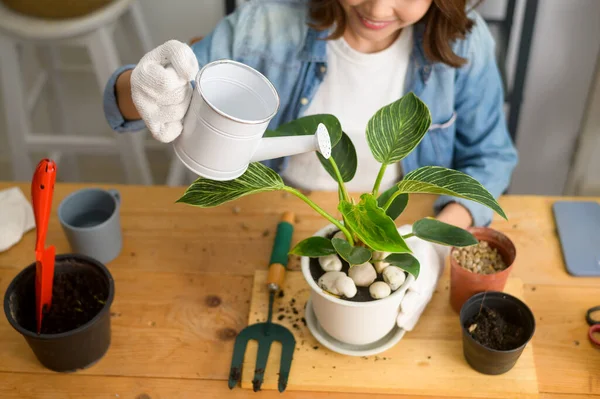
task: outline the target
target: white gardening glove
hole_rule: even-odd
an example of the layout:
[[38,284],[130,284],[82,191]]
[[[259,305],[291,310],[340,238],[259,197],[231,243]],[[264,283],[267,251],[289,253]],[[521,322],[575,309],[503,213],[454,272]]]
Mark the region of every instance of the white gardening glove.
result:
[[189,46],[176,40],[170,40],[144,55],[131,74],[131,85],[132,99],[138,111],[154,138],[161,142],[168,143],[178,137],[182,130],[182,122],[190,103],[193,91],[191,84],[199,70],[197,58]]
[[[408,331],[413,329],[430,300],[437,285],[439,279],[443,271],[446,257],[449,253],[449,248],[444,246],[425,241],[417,237],[411,237],[405,240],[407,244],[413,252],[413,255],[419,260],[420,266],[419,277],[411,283],[400,305],[400,311],[397,321],[398,326]],[[412,225],[404,225],[399,228],[400,234],[405,235],[412,232]]]

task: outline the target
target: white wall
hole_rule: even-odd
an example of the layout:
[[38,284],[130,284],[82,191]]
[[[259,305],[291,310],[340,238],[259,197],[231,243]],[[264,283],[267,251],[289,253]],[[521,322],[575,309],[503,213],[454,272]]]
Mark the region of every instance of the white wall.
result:
[[600,196],[600,56],[596,70],[595,83],[590,94],[587,110],[582,127],[582,131],[576,152],[574,166],[569,178],[566,194],[575,195]]
[[520,154],[520,162],[515,172],[511,186],[511,193],[524,193],[554,195],[562,194],[565,187],[576,143],[585,109],[598,55],[600,51],[600,0],[540,0],[539,7],[526,83],[517,139],[517,144]]

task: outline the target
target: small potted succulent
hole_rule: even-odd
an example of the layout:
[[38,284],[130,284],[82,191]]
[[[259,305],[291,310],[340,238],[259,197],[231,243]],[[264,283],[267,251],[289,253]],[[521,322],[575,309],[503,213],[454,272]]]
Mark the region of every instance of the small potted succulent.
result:
[[296,196],[331,223],[314,235],[301,241],[290,252],[302,257],[302,272],[311,289],[311,299],[313,310],[320,325],[328,334],[344,343],[359,345],[375,342],[390,332],[395,325],[399,306],[406,290],[419,275],[420,264],[406,240],[413,236],[443,245],[462,247],[477,244],[476,238],[466,230],[429,218],[416,221],[409,232],[399,232],[394,221],[406,207],[410,193],[444,194],[475,201],[490,208],[506,219],[505,214],[493,196],[474,178],[455,170],[434,166],[421,167],[406,174],[402,180],[384,192],[380,192],[380,185],[386,168],[400,161],[415,149],[429,129],[431,118],[428,107],[413,93],[408,93],[399,100],[381,108],[371,118],[366,129],[367,140],[374,158],[382,164],[371,191],[354,198],[349,195],[344,185],[354,177],[357,167],[357,155],[351,140],[343,131],[337,118],[332,115],[316,115],[303,117],[280,126],[276,131],[267,131],[265,136],[281,136],[314,134],[319,124],[325,125],[331,138],[332,154],[329,160],[316,153],[323,166],[338,184],[340,221],[325,211],[300,191],[285,184],[276,172],[259,163],[252,163],[244,175],[232,181],[216,181],[200,178],[190,185],[178,202],[205,208],[218,206],[250,194],[281,190]]
[[451,262],[450,303],[455,312],[459,312],[462,306],[469,298],[478,293],[488,291],[502,291],[511,272],[516,255],[516,249],[512,241],[504,234],[488,227],[476,227],[468,230],[480,241],[477,245],[460,248],[451,248]]

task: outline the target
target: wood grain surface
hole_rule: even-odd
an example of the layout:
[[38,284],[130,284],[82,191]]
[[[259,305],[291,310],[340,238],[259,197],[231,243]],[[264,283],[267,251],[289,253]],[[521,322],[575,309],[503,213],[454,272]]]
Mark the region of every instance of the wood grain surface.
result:
[[[226,382],[235,334],[247,324],[254,271],[267,268],[275,228],[283,211],[292,210],[297,216],[294,238],[296,243],[328,223],[300,200],[280,193],[268,193],[245,198],[218,208],[205,210],[175,203],[185,188],[93,185],[120,190],[122,199],[121,215],[124,243],[122,254],[108,265],[116,281],[116,298],[112,309],[113,341],[108,354],[92,368],[73,374],[56,374],[41,367],[21,336],[8,325],[5,317],[0,317],[0,398],[136,398],[257,397],[251,390],[239,388],[229,391]],[[537,329],[532,343],[540,398],[577,399],[600,394],[600,352],[589,343],[584,315],[588,307],[600,304],[600,280],[593,278],[576,278],[566,274],[550,207],[558,197],[505,196],[499,200],[510,220],[494,219],[493,227],[508,234],[517,247],[517,258],[512,276],[523,281],[525,299],[536,315]],[[11,279],[34,259],[35,233],[31,231],[13,248],[0,254],[0,289],[3,294]],[[56,210],[62,198],[76,190],[90,185],[57,184],[47,242],[56,245],[58,253],[70,252],[69,246],[56,217]],[[398,221],[399,225],[430,215],[434,197],[412,195],[408,208]],[[336,214],[337,197],[334,193],[315,192],[308,195],[330,213]],[[438,328],[423,322],[411,335],[423,339],[434,339],[444,334]],[[365,396],[343,393],[319,394],[288,391],[285,395],[294,398],[304,397],[351,398]],[[0,183],[0,190],[18,185],[29,199],[29,184]],[[261,397],[279,397],[279,393],[263,391]],[[436,377],[423,368],[422,375],[433,381]],[[292,268],[298,269],[298,261],[292,258]],[[427,312],[436,310],[434,302]],[[462,392],[454,397],[469,396]],[[331,378],[342,378],[336,372]]]
[[[284,288],[284,297],[277,299],[274,305],[276,322],[293,332],[297,342],[288,388],[292,390],[346,392],[426,394],[432,396],[457,396],[479,398],[526,398],[537,397],[538,387],[532,345],[527,346],[515,367],[507,373],[499,376],[487,376],[476,372],[469,367],[462,355],[462,336],[457,314],[451,308],[449,302],[448,277],[441,279],[429,305],[413,331],[405,333],[404,337],[392,348],[377,355],[360,357],[343,356],[325,348],[312,336],[302,319],[310,291],[301,272],[289,272],[286,277]],[[266,271],[256,271],[249,317],[249,324],[266,319],[268,307],[268,292],[266,288]],[[280,345],[271,352],[265,373],[263,389],[277,389]],[[253,343],[247,350],[242,376],[242,386],[251,389],[255,366],[257,345]],[[504,291],[523,299],[523,287],[520,279],[510,278]],[[435,376],[435,383],[431,383],[431,376]]]

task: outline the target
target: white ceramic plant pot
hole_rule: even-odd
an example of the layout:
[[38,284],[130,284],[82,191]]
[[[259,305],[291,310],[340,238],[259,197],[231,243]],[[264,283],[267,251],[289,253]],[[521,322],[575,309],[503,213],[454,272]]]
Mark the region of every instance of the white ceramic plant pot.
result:
[[[332,337],[344,343],[355,345],[364,345],[372,343],[384,337],[395,327],[400,308],[400,304],[410,284],[414,281],[414,277],[409,275],[403,285],[386,298],[367,302],[354,302],[337,298],[327,293],[316,284],[310,272],[310,257],[301,257],[301,267],[304,277],[311,289],[311,300],[314,313],[321,327]],[[336,226],[331,224],[318,231],[315,235],[324,237],[338,230]]]

